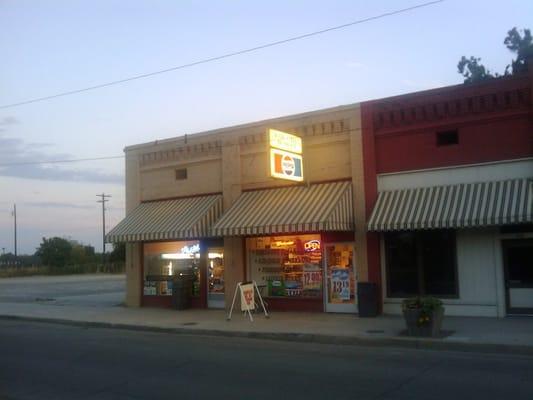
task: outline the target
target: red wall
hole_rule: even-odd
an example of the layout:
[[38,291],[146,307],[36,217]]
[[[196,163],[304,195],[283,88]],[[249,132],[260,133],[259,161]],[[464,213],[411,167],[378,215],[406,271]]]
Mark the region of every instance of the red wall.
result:
[[[459,85],[361,103],[366,214],[368,221],[377,198],[377,174],[452,166],[533,157],[533,109],[532,105],[533,63],[529,73],[520,76],[498,79],[479,84]],[[379,234],[367,233],[369,280],[381,286]],[[458,130],[458,144],[437,147],[437,131]]]
[[459,144],[440,147],[436,145],[436,134],[440,129],[436,127],[417,130],[410,130],[404,133],[387,134],[375,136],[375,147],[376,169],[377,173],[384,173],[477,163],[528,157],[533,156],[533,136],[530,120],[523,118],[480,121],[476,123],[451,123],[445,129],[458,129]]

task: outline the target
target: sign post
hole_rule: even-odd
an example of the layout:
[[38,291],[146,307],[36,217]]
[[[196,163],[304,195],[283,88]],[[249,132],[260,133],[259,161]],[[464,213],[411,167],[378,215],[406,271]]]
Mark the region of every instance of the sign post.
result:
[[251,281],[247,282],[238,282],[236,286],[229,314],[228,314],[227,318],[228,322],[231,318],[237,296],[238,293],[240,293],[241,303],[241,311],[244,313],[248,312],[251,321],[253,322],[253,317],[251,311],[256,309],[255,293],[257,293],[258,298],[266,318],[269,318],[269,315],[267,311],[263,300],[259,290],[255,281]]

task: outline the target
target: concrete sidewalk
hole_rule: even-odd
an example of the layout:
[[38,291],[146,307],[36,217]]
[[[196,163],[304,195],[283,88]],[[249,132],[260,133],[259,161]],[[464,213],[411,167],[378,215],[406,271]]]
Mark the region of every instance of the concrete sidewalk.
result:
[[180,311],[165,309],[115,307],[84,307],[73,305],[57,305],[38,302],[32,304],[24,303],[0,303],[0,318],[28,320],[88,326],[168,332],[174,333],[248,337],[278,340],[290,340],[323,343],[346,344],[377,346],[395,346],[416,348],[524,354],[533,355],[533,318],[515,317],[502,319],[465,317],[444,317],[443,330],[452,332],[449,336],[441,339],[411,338],[402,336],[401,332],[405,329],[403,318],[399,316],[381,316],[377,318],[359,318],[355,315],[316,313],[274,312],[268,320],[262,315],[256,315],[253,323],[239,312],[234,315],[231,321],[226,321],[226,313],[221,310],[188,310]]

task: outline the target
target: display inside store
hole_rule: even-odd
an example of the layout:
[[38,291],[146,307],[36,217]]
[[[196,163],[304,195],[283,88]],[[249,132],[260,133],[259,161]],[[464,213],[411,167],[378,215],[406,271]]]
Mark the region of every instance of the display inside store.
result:
[[195,297],[199,296],[200,290],[200,269],[199,265],[200,257],[200,246],[198,241],[184,241],[176,242],[148,243],[144,244],[144,283],[143,296],[171,296],[173,283],[175,279],[190,279],[192,282],[192,291],[191,295]]
[[256,281],[264,297],[305,298],[322,298],[322,257],[320,235],[296,235],[294,236],[278,236],[251,238],[247,238],[247,247],[249,271],[250,278]]

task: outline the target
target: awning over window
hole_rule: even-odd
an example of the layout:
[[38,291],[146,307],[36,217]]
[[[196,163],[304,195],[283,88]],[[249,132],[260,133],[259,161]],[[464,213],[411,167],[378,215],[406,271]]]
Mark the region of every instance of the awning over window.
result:
[[473,183],[397,190],[380,192],[368,224],[368,231],[420,230],[427,229],[462,228],[528,223],[533,222],[533,178],[501,181]]
[[210,195],[179,199],[148,202],[142,203],[131,212],[116,226],[106,236],[106,242],[128,242],[158,240],[188,239],[193,238],[210,237],[212,225],[222,212],[222,195]]
[[305,186],[300,186],[244,192],[232,206],[213,227],[213,233],[217,236],[240,236],[321,231],[350,231],[354,229],[351,182],[335,182]]

